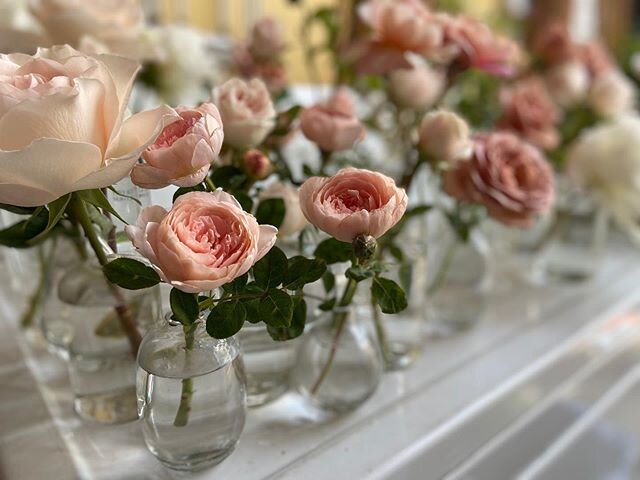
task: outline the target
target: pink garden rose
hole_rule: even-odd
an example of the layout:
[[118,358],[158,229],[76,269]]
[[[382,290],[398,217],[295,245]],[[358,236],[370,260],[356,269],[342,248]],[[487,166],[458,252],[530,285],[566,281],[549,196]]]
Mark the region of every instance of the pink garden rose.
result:
[[140,155],[156,138],[167,124],[180,118],[173,109],[164,106],[125,118],[130,93],[139,66],[136,62],[120,57],[108,55],[86,56],[68,46],[60,46],[49,49],[41,49],[33,56],[18,54],[0,55],[0,203],[24,206],[37,206],[46,204],[70,192],[111,186],[128,175]]
[[445,58],[453,62],[462,69],[475,68],[497,76],[512,76],[517,69],[521,54],[520,50],[517,44],[506,37],[497,35],[486,25],[475,19],[464,16],[451,16],[445,14],[437,16],[439,21],[443,26],[444,35],[442,53]]
[[404,189],[398,188],[393,179],[379,173],[363,169],[345,168],[332,177],[311,177],[300,187],[300,206],[306,218],[315,226],[340,241],[351,242],[361,234],[379,238],[397,223],[403,216],[407,207],[408,199]]
[[370,0],[359,5],[358,12],[362,21],[372,29],[373,38],[353,45],[347,55],[357,60],[356,69],[363,74],[382,74],[394,69],[411,67],[404,56],[407,51],[425,55],[439,47],[442,39],[442,27],[433,20],[434,16],[424,5],[420,0]]
[[325,103],[316,105],[312,107],[303,109],[300,115],[300,127],[304,135],[319,146],[323,151],[330,152],[351,149],[355,143],[363,138],[365,134],[364,128],[355,114],[355,110],[352,99],[346,91],[340,90]]
[[560,117],[560,112],[547,91],[544,81],[538,77],[533,76],[518,81],[509,87],[502,90],[500,98],[503,111],[502,117],[499,121],[499,127],[503,129],[513,131],[529,142],[545,150],[552,150],[559,144],[560,137],[557,127]]
[[140,253],[150,261],[158,272],[163,281],[184,292],[197,293],[209,291],[222,286],[245,273],[270,250],[276,241],[277,229],[269,225],[259,225],[252,215],[245,212],[235,198],[219,188],[215,193],[191,192],[179,197],[169,212],[159,206],[146,207],[141,212],[136,226],[130,225],[126,227],[126,233]]
[[504,224],[519,227],[527,227],[532,224],[534,215],[546,212],[552,204],[554,196],[554,178],[552,170],[538,149],[507,132],[495,132],[475,135],[473,153],[469,159],[457,162],[453,168],[444,172],[444,190],[460,201],[484,205],[491,216]]
[[593,41],[577,46],[577,55],[579,59],[588,69],[592,77],[596,77],[602,74],[608,73],[616,68],[615,62],[605,45],[599,41]]
[[252,56],[259,60],[270,60],[276,58],[281,55],[285,48],[285,41],[282,26],[277,20],[271,17],[263,17],[256,22],[252,28],[248,49]]
[[213,95],[214,101],[220,112],[224,126],[225,142],[236,148],[245,148],[254,147],[260,144],[274,127],[276,113],[268,90],[263,81],[256,79],[246,81],[236,78],[229,80],[222,85],[214,89]]
[[535,54],[537,55],[549,65],[555,65],[561,63],[572,61],[576,58],[577,52],[576,46],[571,37],[566,25],[559,23],[555,23],[546,28],[541,30],[533,40],[533,44],[532,48]]
[[205,179],[212,163],[217,157],[220,151],[224,136],[220,115],[216,107],[210,103],[205,103],[196,108],[182,107],[177,107],[176,111],[180,119],[166,127],[154,143],[147,148],[143,154],[145,164],[138,164],[132,169],[131,178],[133,183],[143,188],[152,189],[162,188],[171,185],[182,187],[189,187],[199,184]]

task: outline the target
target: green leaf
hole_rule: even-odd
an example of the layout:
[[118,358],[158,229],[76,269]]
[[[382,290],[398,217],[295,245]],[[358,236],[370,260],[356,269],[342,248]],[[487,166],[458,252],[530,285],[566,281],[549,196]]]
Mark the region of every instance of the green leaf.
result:
[[236,190],[231,192],[231,193],[236,199],[238,201],[245,212],[251,213],[253,209],[253,201],[248,194],[240,190]]
[[103,267],[103,271],[108,280],[112,283],[126,289],[134,290],[148,288],[158,284],[160,280],[158,273],[153,269],[134,259],[124,258],[118,258],[110,262]]
[[412,283],[413,277],[413,271],[414,265],[410,263],[404,262],[399,266],[399,270],[398,275],[400,284],[405,293],[405,296],[410,296],[411,292]]
[[197,320],[200,313],[198,299],[196,294],[182,292],[176,288],[172,288],[170,295],[170,304],[174,319],[187,326],[192,324]]
[[346,277],[355,280],[356,282],[360,282],[373,277],[375,273],[371,270],[362,266],[353,266],[348,268],[345,273]]
[[48,211],[48,222],[46,228],[35,237],[34,236],[34,241],[35,240],[44,236],[55,227],[62,217],[63,216],[71,198],[71,194],[67,194],[52,202],[47,205]]
[[181,187],[177,189],[173,196],[173,202],[175,202],[177,198],[187,193],[193,192],[195,191],[202,192],[207,191],[205,186],[201,183],[191,187]]
[[397,283],[389,279],[381,277],[374,277],[371,289],[372,297],[380,307],[382,312],[386,314],[395,314],[407,308],[407,301],[405,293]]
[[286,328],[267,326],[267,331],[273,340],[278,341],[287,341],[299,337],[304,331],[307,314],[307,305],[304,299],[299,297],[294,300],[294,309],[290,327]]
[[48,223],[49,215],[45,208],[39,207],[29,219],[21,221],[0,231],[0,245],[15,248],[29,248],[38,242],[34,240],[40,233],[44,231]]
[[348,243],[339,241],[333,238],[329,238],[321,242],[317,247],[314,253],[315,257],[319,259],[324,260],[326,264],[330,264],[346,262],[351,260],[353,253],[352,245]]
[[76,192],[75,195],[79,196],[82,200],[95,206],[101,209],[106,212],[110,213],[121,221],[126,224],[127,223],[115,210],[103,192],[99,189],[93,189],[89,190],[84,190]]
[[123,198],[130,200],[137,204],[138,206],[142,206],[142,202],[137,198],[131,195],[128,195],[118,191],[114,186],[109,186],[108,189],[116,195]]
[[269,326],[276,327],[291,327],[294,305],[293,299],[284,291],[276,289],[272,289],[265,293],[264,297],[260,299],[259,308],[259,315],[262,321]]
[[278,228],[282,225],[286,212],[286,207],[282,198],[268,198],[260,202],[257,208],[255,216],[259,224],[265,224],[272,225]]
[[253,270],[254,279],[256,284],[265,290],[276,287],[282,283],[287,270],[287,256],[277,247],[273,247],[263,258],[254,265]]
[[87,209],[91,220],[99,229],[103,237],[107,238],[115,227],[110,219],[101,213],[101,211],[96,207],[94,205],[88,204]]
[[317,259],[311,259],[301,256],[296,256],[288,259],[288,267],[282,282],[284,287],[290,290],[296,290],[309,283],[312,283],[320,279],[326,271],[327,267],[324,261]]
[[253,324],[257,324],[261,321],[259,308],[260,304],[260,298],[247,298],[238,300],[243,304],[247,312],[247,321]]
[[400,262],[404,261],[404,254],[400,248],[395,244],[388,244],[388,248],[389,252],[396,260]]
[[336,305],[337,299],[334,297],[327,300],[326,300],[319,305],[318,308],[323,311],[331,311],[334,307]]
[[245,274],[228,283],[223,286],[224,291],[232,294],[241,292],[247,284],[248,280],[248,274]]
[[233,166],[227,165],[214,169],[211,178],[213,182],[217,187],[222,188],[226,191],[228,191],[241,188],[247,182],[248,178],[246,174],[240,169]]
[[322,280],[325,291],[326,292],[328,293],[332,291],[335,285],[335,277],[334,273],[329,270],[328,270],[322,275]]
[[247,317],[247,312],[243,304],[235,299],[230,301],[223,301],[219,303],[212,309],[207,318],[206,325],[207,332],[211,337],[219,339],[229,338],[237,333],[242,327]]
[[38,209],[35,207],[23,207],[6,204],[0,204],[0,209],[5,210],[12,213],[22,215],[31,215]]

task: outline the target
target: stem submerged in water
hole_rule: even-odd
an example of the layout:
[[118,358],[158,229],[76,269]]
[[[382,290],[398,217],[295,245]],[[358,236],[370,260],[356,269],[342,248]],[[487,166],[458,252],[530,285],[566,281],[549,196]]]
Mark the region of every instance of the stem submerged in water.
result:
[[[191,408],[192,399],[194,391],[192,378],[184,378],[182,381],[182,388],[180,402],[173,424],[177,427],[182,427],[188,424]],[[191,352],[193,348],[195,337],[195,332],[197,327],[197,323],[183,326],[183,330],[185,337],[185,368],[189,368],[191,360]]]

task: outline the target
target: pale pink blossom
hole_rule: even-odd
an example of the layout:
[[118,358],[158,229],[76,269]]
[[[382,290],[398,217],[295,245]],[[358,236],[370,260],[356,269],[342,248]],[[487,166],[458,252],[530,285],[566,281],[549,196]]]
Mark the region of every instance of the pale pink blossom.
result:
[[408,199],[404,189],[398,188],[393,179],[379,173],[362,169],[346,168],[331,177],[311,177],[300,187],[300,203],[302,211],[310,223],[340,241],[351,242],[359,235],[370,235],[376,238],[381,237],[401,219],[407,207]]
[[161,277],[163,281],[182,291],[189,293],[206,292],[220,287],[244,274],[271,249],[276,240],[277,229],[269,225],[259,225],[252,215],[244,211],[235,198],[218,188],[214,193],[200,192],[191,192],[179,197],[169,212],[160,206],[151,206],[143,209],[135,226],[130,225],[125,228],[127,234],[139,252],[150,261]]

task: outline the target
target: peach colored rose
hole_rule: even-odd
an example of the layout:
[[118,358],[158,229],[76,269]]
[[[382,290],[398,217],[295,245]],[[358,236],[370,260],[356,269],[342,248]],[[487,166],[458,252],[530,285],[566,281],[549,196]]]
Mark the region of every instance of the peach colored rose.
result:
[[538,149],[507,132],[496,132],[475,135],[473,153],[469,159],[457,162],[453,168],[444,172],[444,190],[460,201],[484,205],[490,215],[502,223],[518,227],[527,227],[532,224],[534,215],[547,211],[552,204],[554,196],[554,178],[552,170]]
[[79,48],[84,37],[91,37],[96,41],[109,48],[109,52],[137,59],[147,58],[149,54],[148,49],[149,45],[144,42],[144,24],[143,13],[138,0],[32,0],[31,8],[34,15],[43,26],[48,37],[55,44],[69,44],[75,48]]
[[364,138],[365,132],[364,128],[355,114],[353,103],[350,96],[344,90],[340,90],[325,103],[316,105],[312,107],[303,109],[300,115],[300,127],[304,135],[319,146],[323,151],[330,152],[351,149],[355,143]]
[[284,35],[282,25],[276,19],[269,17],[265,17],[258,20],[252,27],[248,49],[254,58],[261,60],[269,60],[277,57],[284,51],[285,45]]
[[468,124],[463,118],[452,112],[444,110],[439,110],[427,113],[420,124],[419,133],[419,144],[421,149],[426,153],[430,155],[435,162],[452,162],[469,156],[472,146]]
[[550,68],[546,73],[545,78],[548,90],[558,104],[564,107],[570,107],[583,101],[586,95],[590,85],[590,79],[588,70],[581,62],[575,61],[567,61],[569,62],[560,63]]
[[397,223],[405,213],[408,201],[405,189],[398,188],[393,179],[379,173],[362,169],[346,168],[331,177],[311,177],[300,187],[300,199],[302,211],[310,223],[340,241],[351,242],[359,235],[363,234],[379,238]]
[[442,37],[442,31],[440,25],[433,21],[433,15],[420,0],[370,0],[358,6],[358,13],[362,21],[372,29],[375,41],[380,45],[392,48],[401,51],[408,51],[425,54],[431,51],[440,44]]
[[518,81],[509,87],[502,90],[500,97],[503,113],[502,118],[498,121],[499,128],[512,131],[531,143],[545,150],[552,150],[559,144],[560,136],[557,127],[560,117],[560,112],[551,98],[542,79],[536,76],[532,76]]
[[214,89],[213,94],[214,102],[220,110],[225,132],[225,142],[236,148],[246,148],[258,146],[273,128],[276,114],[270,95],[263,81],[256,79],[245,81],[237,78],[233,78],[222,85]]
[[497,76],[512,76],[516,71],[522,54],[517,44],[506,37],[495,34],[488,26],[472,18],[460,15],[460,16],[439,15],[438,20],[443,26],[444,36],[442,50],[442,55],[453,62],[461,69],[475,68]]
[[442,72],[435,70],[428,66],[417,66],[410,69],[400,69],[390,72],[389,77],[390,92],[393,99],[396,104],[401,107],[422,110],[426,110],[432,107],[442,94],[444,88],[445,78]]
[[276,94],[282,91],[288,85],[288,80],[286,70],[282,64],[278,59],[271,59],[264,61],[258,61],[249,51],[246,44],[238,44],[233,48],[232,55],[232,61],[237,72],[242,78],[249,79],[256,77],[261,79],[266,85],[268,89],[272,94]]
[[592,82],[590,90],[588,94],[588,104],[600,115],[606,117],[611,117],[632,111],[636,103],[636,90],[634,85],[630,79],[625,76],[621,71],[614,69],[596,76]]
[[278,230],[278,236],[284,238],[298,234],[306,227],[308,223],[301,209],[298,188],[288,183],[280,182],[275,182],[260,193],[260,199],[281,198],[285,206],[285,216]]
[[165,282],[180,290],[190,293],[206,292],[220,287],[245,273],[270,250],[276,241],[277,229],[269,225],[259,225],[254,217],[243,210],[235,198],[218,188],[214,193],[191,192],[179,197],[169,212],[159,206],[150,206],[142,210],[136,226],[130,225],[125,228],[127,234],[139,252],[151,262]]
[[105,55],[88,57],[68,46],[39,50],[35,56],[17,54],[0,56],[0,203],[24,206],[36,206],[48,203],[68,193],[80,190],[108,187],[127,176],[142,152],[155,140],[166,124],[178,118],[173,109],[166,106],[137,114],[125,120],[125,113],[133,82],[139,66],[136,62],[120,57]]
[[190,187],[201,183],[205,178],[213,161],[218,157],[224,137],[221,118],[217,109],[212,103],[205,103],[198,107],[194,108],[180,106],[176,108],[176,113],[180,116],[179,120],[167,126],[153,144],[148,147],[142,155],[146,163],[134,165],[131,176],[133,183],[143,188],[155,189],[173,185],[180,187]]

